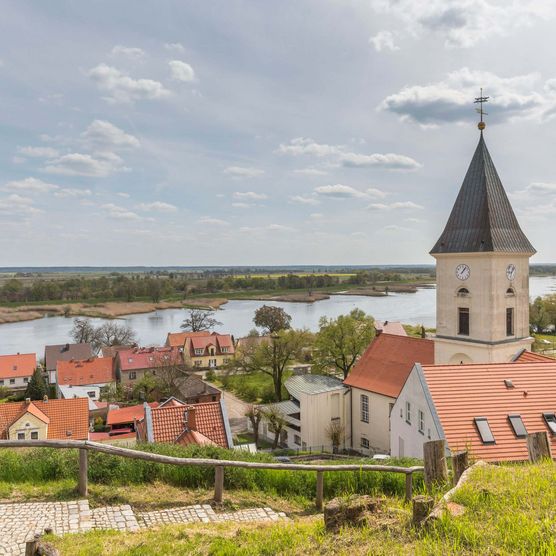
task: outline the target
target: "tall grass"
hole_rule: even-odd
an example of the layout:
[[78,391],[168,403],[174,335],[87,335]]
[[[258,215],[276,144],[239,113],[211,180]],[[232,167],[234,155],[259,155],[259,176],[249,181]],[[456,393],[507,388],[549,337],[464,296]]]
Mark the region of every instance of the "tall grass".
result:
[[[147,483],[162,481],[175,486],[191,488],[211,488],[214,484],[214,468],[206,467],[170,465],[119,457],[91,451],[89,455],[89,480],[94,483],[120,485]],[[76,450],[37,449],[0,449],[0,480],[12,483],[45,481],[65,479],[78,479],[78,456]],[[225,489],[250,489],[287,496],[314,498],[316,487],[316,472],[259,469],[225,468]],[[325,493],[327,497],[356,493],[402,496],[405,488],[405,475],[394,473],[353,471],[339,472],[325,473]],[[269,454],[251,454],[212,447],[161,445],[140,445],[140,450],[172,456],[266,462],[275,461]],[[415,483],[418,490],[422,480],[418,475]],[[363,463],[362,459],[345,463]]]

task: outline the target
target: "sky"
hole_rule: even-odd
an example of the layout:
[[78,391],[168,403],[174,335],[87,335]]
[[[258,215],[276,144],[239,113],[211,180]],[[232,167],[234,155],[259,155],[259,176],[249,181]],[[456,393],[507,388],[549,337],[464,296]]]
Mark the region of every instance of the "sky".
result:
[[553,1],[437,0],[283,0],[279,2],[228,0],[193,2],[163,0],[73,1],[3,1],[0,29],[0,266],[109,265],[160,265],[413,264],[434,262],[428,253],[443,229],[479,138],[474,101],[482,88],[488,97],[485,140],[523,229],[538,251],[532,262],[556,262],[556,246],[550,228],[556,214],[556,35],[556,5]]

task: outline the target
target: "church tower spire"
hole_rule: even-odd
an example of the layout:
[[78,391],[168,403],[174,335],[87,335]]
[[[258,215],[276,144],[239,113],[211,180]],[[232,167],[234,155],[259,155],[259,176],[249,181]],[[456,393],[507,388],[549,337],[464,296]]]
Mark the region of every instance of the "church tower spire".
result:
[[486,99],[482,94],[477,100],[481,102],[480,139],[444,230],[430,252],[437,262],[437,333],[435,343],[435,363],[477,363],[509,361],[521,349],[530,348],[532,340],[529,336],[529,258],[536,252],[521,229],[488,150],[483,135],[484,128],[482,104]]

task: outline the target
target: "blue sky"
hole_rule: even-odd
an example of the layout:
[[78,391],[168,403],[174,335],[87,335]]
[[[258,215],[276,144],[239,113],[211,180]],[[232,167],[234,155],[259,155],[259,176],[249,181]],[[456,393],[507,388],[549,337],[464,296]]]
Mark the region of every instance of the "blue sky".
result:
[[556,169],[552,160],[556,134],[556,77],[553,28],[556,12],[548,1],[440,0],[355,1],[343,0],[159,2],[77,2],[4,1],[0,23],[1,132],[0,219],[1,265],[125,265],[364,264],[433,262],[428,254],[447,218],[478,139],[473,100],[482,85],[492,101],[488,106],[486,141],[522,226],[538,251],[536,262],[556,261],[556,248],[548,232],[556,211]]

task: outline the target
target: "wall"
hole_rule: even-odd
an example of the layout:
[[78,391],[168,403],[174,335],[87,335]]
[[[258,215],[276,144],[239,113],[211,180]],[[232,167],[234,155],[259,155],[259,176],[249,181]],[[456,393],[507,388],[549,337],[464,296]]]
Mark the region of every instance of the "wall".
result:
[[[354,450],[360,451],[364,454],[385,453],[390,453],[390,404],[394,404],[395,398],[390,397],[352,387],[351,392],[352,419],[353,433],[352,446]],[[361,422],[361,404],[360,399],[361,395],[367,395],[369,399],[369,423]],[[364,436],[369,440],[370,450],[367,450],[361,447],[361,437]]]
[[[8,428],[8,436],[10,440],[17,440],[18,433],[25,432],[25,440],[31,440],[31,431],[38,431],[38,439],[42,440],[47,439],[48,425],[30,413],[25,413]],[[28,422],[30,426],[26,426]]]
[[[422,459],[423,455],[423,443],[430,440],[438,440],[443,436],[433,418],[430,407],[426,398],[421,379],[417,367],[414,367],[394,405],[391,416],[391,429],[390,433],[391,453],[392,457],[410,457]],[[424,435],[418,429],[418,410],[424,411]],[[406,422],[405,407],[407,400],[411,405],[411,424]],[[400,438],[403,444],[403,454],[400,449]]]
[[[4,386],[13,390],[23,390],[27,388],[27,385],[30,380],[32,375],[27,376],[29,377],[17,377],[10,379],[10,376],[0,380],[0,386]],[[15,380],[13,384],[10,383],[11,380]]]

